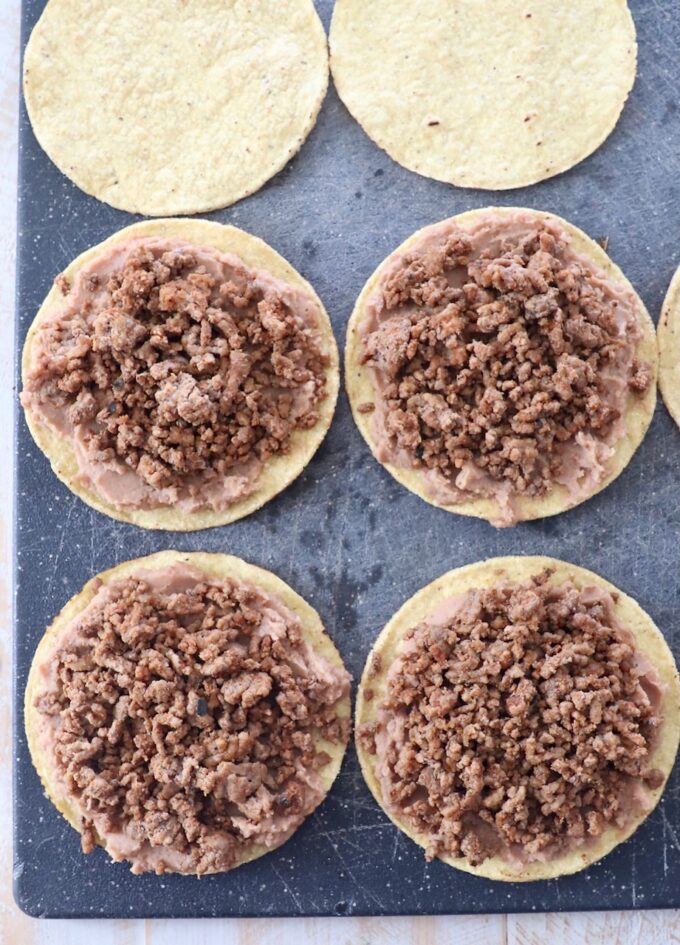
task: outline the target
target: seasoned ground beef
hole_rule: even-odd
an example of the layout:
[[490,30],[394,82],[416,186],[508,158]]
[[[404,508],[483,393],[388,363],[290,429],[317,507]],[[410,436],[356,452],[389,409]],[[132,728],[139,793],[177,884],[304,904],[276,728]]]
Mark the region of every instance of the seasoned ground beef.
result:
[[660,772],[650,767],[650,754],[660,722],[655,710],[658,694],[656,672],[650,669],[642,676],[635,663],[633,637],[615,621],[611,595],[591,587],[580,592],[571,583],[556,588],[547,572],[526,583],[470,592],[440,623],[426,622],[408,632],[405,655],[390,669],[387,698],[379,708],[376,723],[362,726],[357,733],[365,750],[376,754],[383,797],[388,807],[429,838],[426,856],[453,855],[476,865],[495,854],[527,860],[554,856],[600,835],[607,825],[626,825],[635,812],[634,783],[657,787],[664,781]]
[[52,322],[42,340],[41,363],[30,387],[38,386],[40,400],[65,412],[72,426],[84,425],[88,454],[95,463],[123,462],[153,489],[182,488],[188,481],[211,481],[252,460],[261,463],[287,449],[292,431],[310,428],[317,422],[319,404],[325,393],[327,357],[318,346],[316,335],[292,311],[283,295],[233,258],[224,279],[209,271],[189,245],[173,250],[171,240],[137,243],[101,285],[96,270],[89,280],[89,294],[79,308]]
[[491,246],[476,252],[463,227],[450,227],[441,238],[407,251],[380,281],[374,301],[379,322],[365,335],[363,361],[381,373],[381,422],[394,450],[409,457],[413,467],[436,471],[452,483],[464,465],[472,463],[493,481],[511,484],[513,493],[535,496],[545,493],[564,472],[565,446],[583,432],[606,442],[622,411],[613,402],[609,372],[620,369],[631,390],[642,394],[652,381],[649,367],[627,358],[635,326],[621,332],[617,317],[617,301],[567,251],[567,243],[547,225],[538,225],[522,236],[508,235],[491,241]]
[[[263,632],[263,609],[270,605],[254,587],[235,583],[198,583],[184,592],[165,594],[154,591],[143,579],[129,578],[108,586],[108,599],[85,612],[77,636],[56,650],[53,687],[36,698],[37,709],[55,725],[54,761],[68,791],[84,812],[82,844],[85,853],[93,850],[96,830],[104,835],[122,830],[141,848],[141,856],[133,860],[133,872],[174,868],[179,856],[183,870],[200,873],[231,868],[242,853],[279,829],[290,834],[324,795],[315,777],[331,759],[315,747],[315,732],[334,743],[346,743],[349,723],[337,717],[337,701],[350,690],[346,671],[327,668],[320,675],[310,663],[297,619],[291,613],[283,635]],[[145,858],[144,847],[162,848],[160,858]]]

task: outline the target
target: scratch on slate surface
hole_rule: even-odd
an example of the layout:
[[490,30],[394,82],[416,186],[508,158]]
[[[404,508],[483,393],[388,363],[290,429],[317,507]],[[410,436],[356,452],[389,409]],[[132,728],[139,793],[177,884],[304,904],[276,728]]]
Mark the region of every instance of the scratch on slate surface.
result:
[[274,872],[279,879],[286,891],[288,895],[292,900],[296,908],[300,914],[303,914],[301,903],[295,892],[290,886],[278,868],[275,863],[271,863]]
[[72,245],[66,240],[64,227],[59,225],[51,231],[54,238],[55,237],[61,253],[60,258],[63,258],[63,268],[65,268],[72,260],[74,256],[74,250]]
[[378,824],[362,825],[350,827],[343,827],[319,832],[319,835],[346,836],[350,836],[355,833],[360,832],[394,830],[393,826],[388,823],[384,824]]
[[296,560],[299,555],[298,536],[300,528],[301,514],[301,506],[296,506],[293,510],[292,523],[290,523],[287,538],[289,545],[289,553],[286,564],[288,572],[291,572]]
[[633,908],[637,908],[637,852],[633,849],[632,853],[631,868],[631,886],[632,902]]
[[[661,814],[664,826],[664,832],[670,836],[673,846],[678,850],[680,850],[680,837],[671,823],[668,818],[665,808],[661,807]],[[667,845],[664,838],[664,858],[666,855],[667,849]]]
[[[59,837],[52,835],[42,839],[36,844],[34,848],[35,852],[36,852],[40,849],[46,844],[52,842]],[[22,866],[22,873],[23,871],[23,864]]]
[[400,835],[399,831],[394,830],[394,841],[391,860],[392,863],[395,863],[398,851]]
[[69,528],[69,523],[76,507],[81,501],[77,496],[71,495],[67,499],[68,506],[62,527],[59,534],[59,538],[56,549],[52,556],[51,566],[46,584],[45,595],[45,599],[51,599],[55,581],[58,573],[65,573],[61,561],[61,557],[66,537],[72,535]]
[[384,906],[380,897],[364,884],[359,883],[356,877],[348,865],[346,860],[340,851],[338,844],[334,842],[333,838],[334,832],[325,831],[318,834],[318,837],[327,840],[344,871],[348,875],[354,886],[365,894],[375,903],[379,910],[384,910]]

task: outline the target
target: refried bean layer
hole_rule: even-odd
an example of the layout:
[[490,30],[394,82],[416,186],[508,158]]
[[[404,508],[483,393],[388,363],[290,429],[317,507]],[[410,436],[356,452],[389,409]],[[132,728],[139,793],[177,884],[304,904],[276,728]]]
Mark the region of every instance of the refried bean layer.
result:
[[357,734],[364,748],[374,755],[385,808],[427,838],[426,857],[463,857],[474,866],[495,855],[515,863],[552,859],[598,838],[607,827],[625,828],[645,807],[648,793],[663,784],[663,774],[649,765],[660,724],[661,683],[654,667],[636,650],[633,635],[616,621],[613,597],[603,588],[551,584],[549,570],[525,583],[465,592],[441,603],[423,623],[407,632],[401,653],[388,672],[386,697],[373,722],[360,727]]
[[524,211],[502,216],[488,210],[464,227],[452,220],[428,229],[420,241],[390,259],[368,301],[360,327],[364,363],[372,369],[376,401],[358,405],[360,412],[373,411],[372,431],[380,460],[425,471],[429,493],[446,505],[485,495],[498,499],[498,525],[515,522],[513,497],[545,495],[557,482],[566,486],[575,498],[584,498],[605,475],[603,465],[626,428],[625,413],[629,392],[644,393],[651,383],[651,369],[635,357],[641,334],[636,297],[630,290],[616,284],[572,247],[569,235],[555,222]]
[[40,717],[40,742],[62,793],[81,815],[83,852],[92,851],[98,833],[113,858],[130,860],[133,871],[205,873],[233,868],[256,844],[274,848],[287,839],[324,797],[322,774],[332,757],[320,749],[318,739],[345,746],[350,722],[338,715],[338,703],[349,695],[349,676],[343,667],[332,665],[305,641],[299,619],[277,598],[243,582],[212,580],[183,564],[102,585],[88,606],[60,635],[57,647],[43,664],[35,705]]
[[224,508],[253,491],[261,468],[273,455],[287,452],[293,432],[314,427],[324,394],[329,359],[321,347],[317,304],[306,294],[263,271],[250,270],[238,257],[167,238],[134,238],[115,245],[81,269],[73,285],[61,284],[66,296],[63,307],[47,316],[36,338],[32,363],[22,395],[23,405],[73,441],[81,476],[118,507],[152,507],[177,504],[185,509]]

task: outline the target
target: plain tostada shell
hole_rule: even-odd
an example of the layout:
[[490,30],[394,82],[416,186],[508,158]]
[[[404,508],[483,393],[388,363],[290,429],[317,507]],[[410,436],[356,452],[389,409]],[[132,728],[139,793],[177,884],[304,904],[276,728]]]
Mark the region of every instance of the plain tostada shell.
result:
[[330,32],[331,70],[340,98],[371,139],[397,162],[411,171],[458,186],[500,190],[529,185],[563,172],[595,151],[614,129],[635,80],[637,52],[635,28],[626,0],[544,0],[528,3],[504,0],[486,3],[469,0],[381,0],[380,4],[359,0],[336,0]]
[[246,3],[223,0],[155,0],[151,3],[122,0],[49,0],[32,32],[25,51],[23,89],[29,117],[39,143],[59,169],[85,192],[121,210],[152,216],[199,213],[225,207],[258,190],[297,153],[314,125],[328,86],[327,37],[311,0],[250,0]]

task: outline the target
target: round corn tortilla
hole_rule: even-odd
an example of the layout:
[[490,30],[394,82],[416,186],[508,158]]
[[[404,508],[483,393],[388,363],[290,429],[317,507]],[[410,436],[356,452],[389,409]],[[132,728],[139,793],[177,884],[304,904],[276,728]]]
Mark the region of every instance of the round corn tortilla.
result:
[[295,155],[314,125],[327,89],[328,67],[326,36],[311,0],[155,0],[151,3],[128,0],[49,0],[28,41],[24,62],[24,96],[36,138],[55,164],[82,190],[119,209],[152,216],[198,213],[225,207],[259,189]]
[[[557,586],[569,581],[579,588],[594,584],[609,591],[615,599],[615,613],[622,625],[634,634],[637,648],[654,665],[665,688],[661,708],[664,719],[657,745],[650,758],[650,764],[664,773],[664,784],[656,790],[649,789],[650,807],[648,812],[639,816],[623,831],[610,826],[586,849],[575,850],[546,862],[528,862],[519,870],[495,855],[478,866],[471,866],[465,858],[442,857],[443,862],[462,870],[490,879],[516,882],[548,879],[577,872],[600,859],[633,834],[658,802],[674,763],[680,737],[680,683],[674,658],[661,632],[637,602],[593,572],[552,558],[536,556],[518,557],[511,556],[491,559],[453,570],[420,590],[402,606],[380,633],[368,657],[357,695],[356,712],[356,727],[375,721],[378,708],[386,696],[388,671],[399,654],[406,630],[422,622],[440,601],[471,589],[492,587],[502,583],[521,583],[549,568],[554,572],[550,579]],[[422,847],[426,846],[427,838],[388,812],[383,803],[379,781],[376,775],[376,756],[368,753],[357,737],[356,747],[364,777],[374,797],[396,826]],[[380,657],[377,672],[374,663],[375,654]],[[372,690],[372,699],[365,699],[366,690]]]
[[613,130],[635,80],[637,51],[635,28],[626,0],[541,0],[480,2],[476,0],[385,0],[375,5],[361,0],[336,0],[330,34],[331,70],[341,99],[369,136],[397,162],[417,173],[459,186],[498,190],[529,185],[567,170],[595,151]]
[[[639,358],[651,366],[652,382],[642,395],[629,392],[626,413],[626,433],[617,442],[614,453],[606,463],[607,476],[593,491],[588,498],[604,489],[625,469],[643,438],[652,419],[656,402],[657,349],[654,325],[643,303],[630,283],[601,247],[578,228],[554,214],[520,208],[493,208],[464,212],[452,218],[462,227],[474,224],[480,214],[512,215],[519,212],[533,214],[539,218],[556,222],[566,231],[576,252],[585,256],[612,281],[623,285],[636,295],[639,306],[639,323],[642,333],[637,352]],[[384,267],[396,254],[400,254],[421,240],[432,227],[428,226],[416,232],[397,248],[373,273],[362,290],[348,324],[345,357],[345,382],[355,423],[372,451],[376,455],[371,429],[372,413],[362,413],[359,408],[362,404],[375,401],[371,367],[361,363],[362,341],[358,329],[364,317],[364,308],[376,288]],[[498,513],[495,499],[482,498],[446,505],[431,498],[427,490],[423,470],[382,463],[396,480],[429,503],[447,511],[493,521]],[[565,487],[556,484],[549,492],[541,496],[518,496],[513,499],[518,511],[518,521],[526,521],[558,514],[584,501],[575,502]]]
[[[39,737],[42,719],[34,703],[41,691],[40,668],[51,660],[60,640],[60,635],[88,605],[102,584],[107,585],[134,575],[141,570],[160,570],[177,563],[186,564],[204,573],[207,578],[245,582],[279,598],[301,621],[303,636],[313,649],[334,666],[344,668],[342,658],[324,628],[318,613],[290,587],[273,573],[226,554],[192,552],[164,551],[124,562],[92,578],[63,608],[40,640],[33,659],[27,683],[24,704],[25,729],[32,760],[47,795],[57,809],[77,831],[81,833],[81,819],[76,804],[61,789],[55,778],[51,759],[41,745]],[[332,743],[318,736],[315,741],[319,751],[326,751],[332,760],[319,772],[325,797],[339,772],[346,749],[345,745]],[[234,866],[260,857],[274,849],[261,845],[253,845]],[[345,719],[350,717],[350,700],[348,696],[338,704],[338,716]],[[106,849],[106,843],[98,836],[97,843]]]
[[[167,219],[137,223],[125,228],[79,256],[64,270],[63,275],[71,285],[79,270],[114,243],[144,236],[170,237],[239,256],[247,266],[268,271],[278,278],[308,294],[318,307],[319,321],[318,329],[323,349],[330,359],[326,374],[326,395],[319,405],[319,419],[311,429],[295,430],[291,436],[288,452],[276,454],[267,461],[258,477],[256,490],[221,511],[207,509],[185,512],[171,506],[143,509],[118,509],[80,482],[77,460],[71,444],[48,426],[37,422],[28,410],[24,411],[27,424],[37,444],[47,457],[59,479],[90,506],[116,519],[151,529],[189,531],[231,523],[255,511],[285,488],[303,471],[322,441],[330,425],[336,404],[339,382],[338,352],[329,318],[321,301],[310,284],[282,257],[262,240],[235,227],[204,220]],[[36,333],[44,316],[64,303],[64,295],[55,283],[49,292],[27,334],[22,357],[22,375],[25,379],[33,363],[33,350]]]
[[659,388],[666,406],[676,423],[680,428],[680,269],[678,269],[671,282],[663,306],[658,328],[659,370]]

